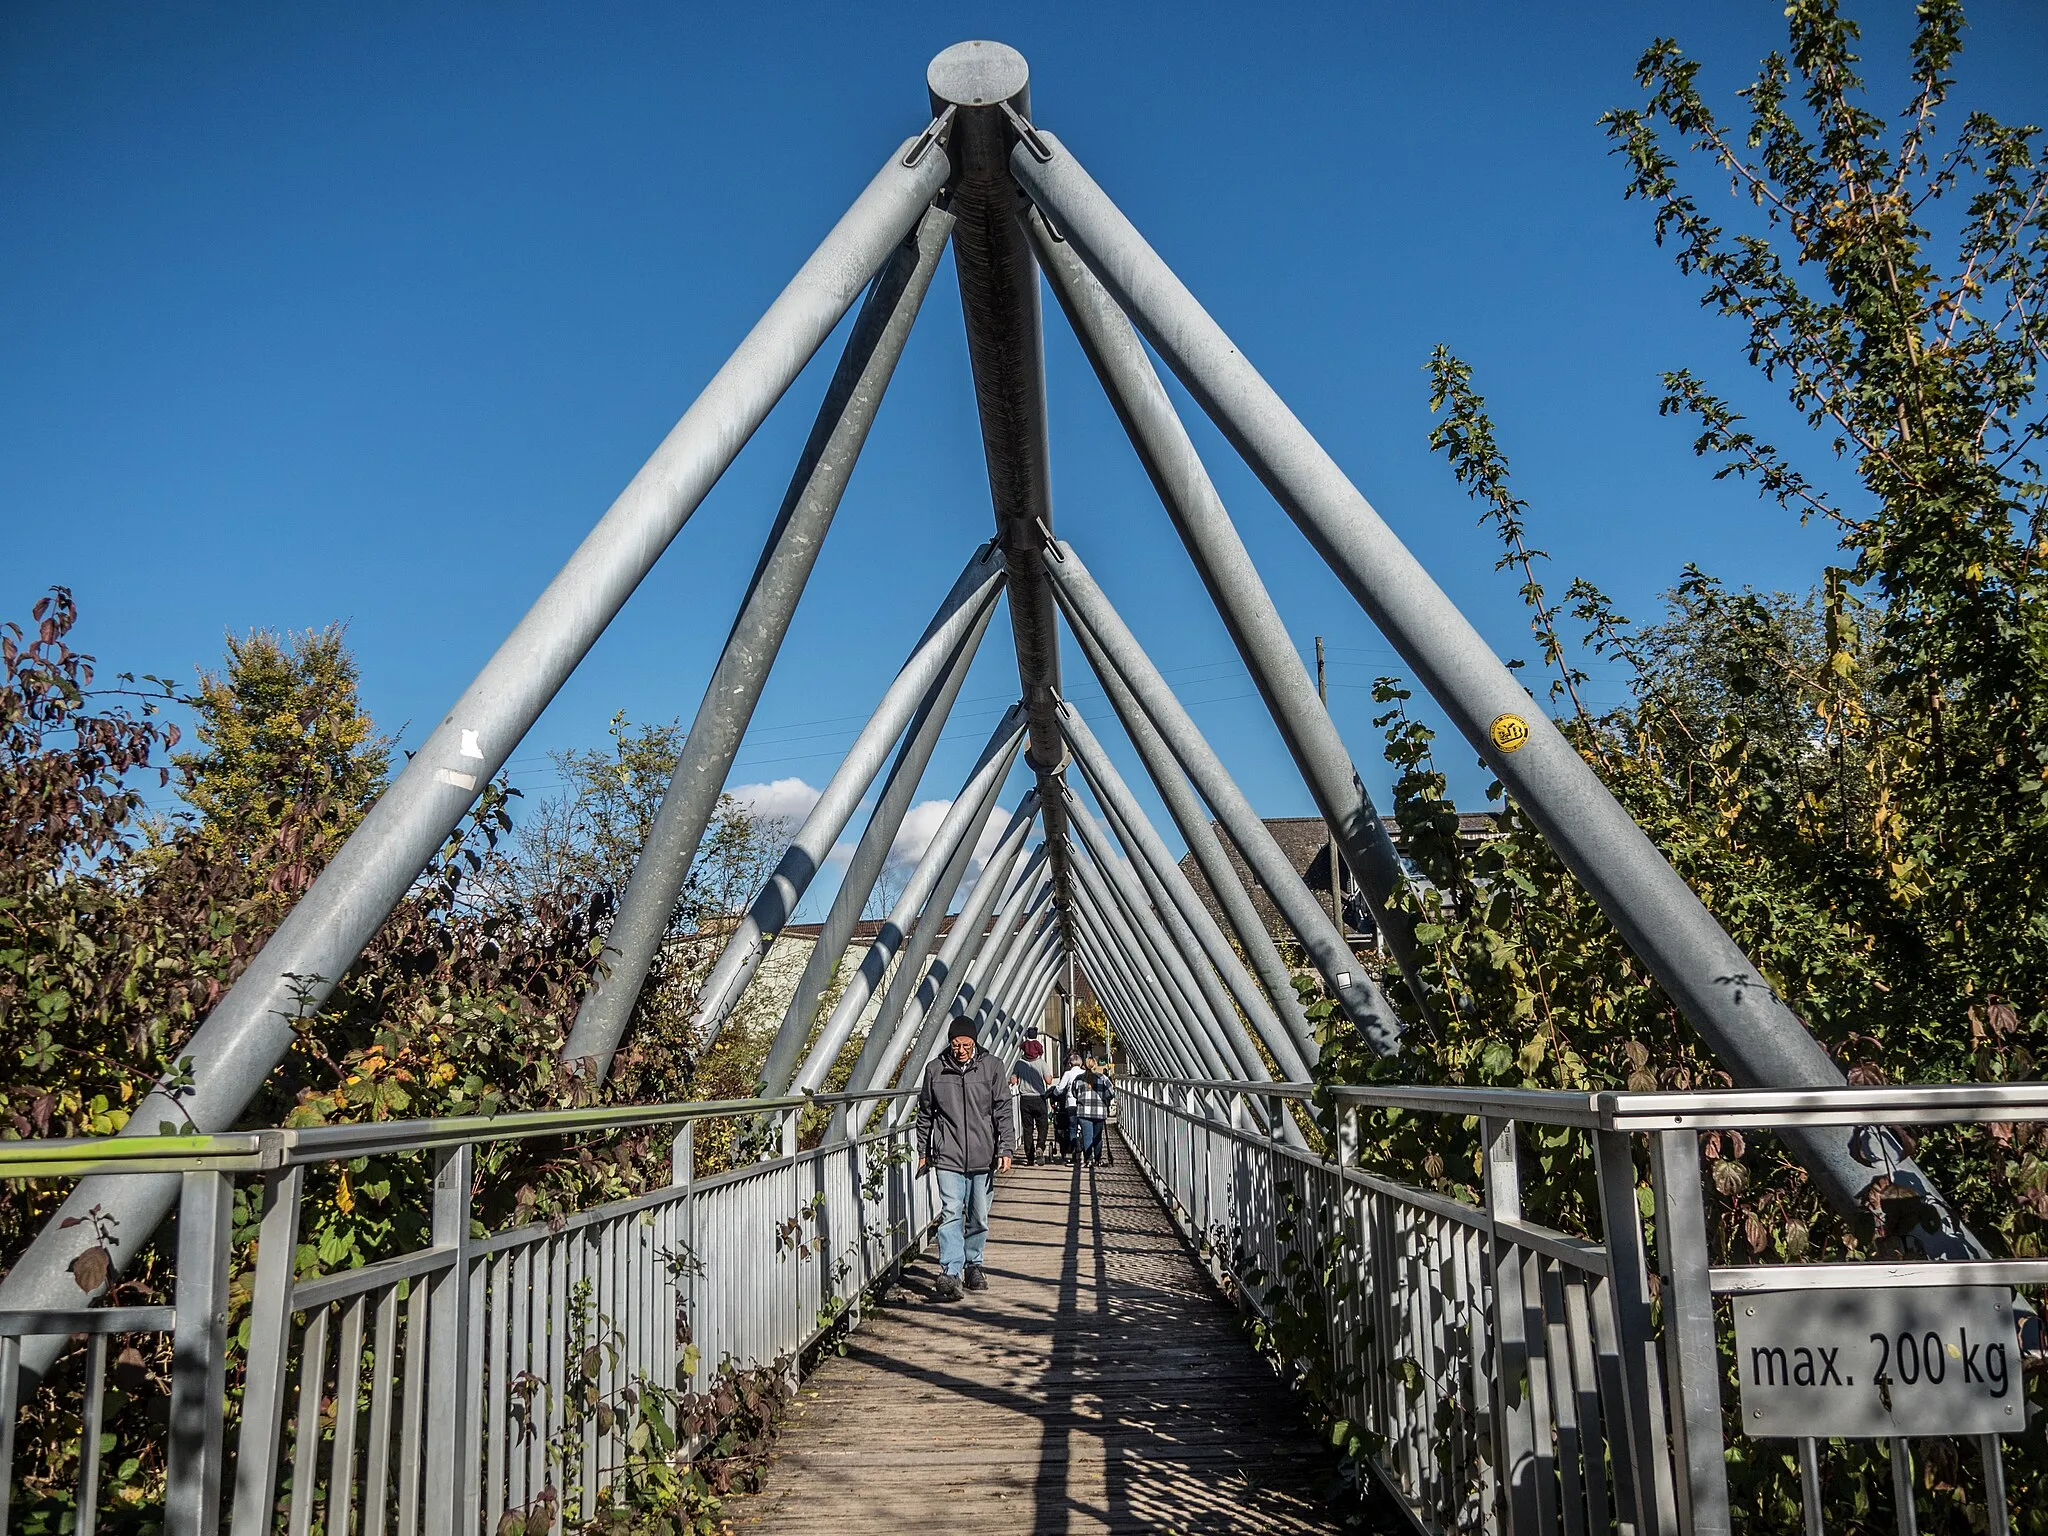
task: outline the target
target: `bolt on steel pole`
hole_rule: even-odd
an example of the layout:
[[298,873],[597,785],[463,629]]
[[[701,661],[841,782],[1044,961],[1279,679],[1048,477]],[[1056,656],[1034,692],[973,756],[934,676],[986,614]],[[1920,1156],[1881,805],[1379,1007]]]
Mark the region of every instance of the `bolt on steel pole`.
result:
[[942,254],[953,222],[950,213],[932,207],[880,270],[860,310],[768,539],[756,572],[682,748],[669,785],[606,936],[600,975],[585,998],[561,1055],[595,1080],[607,1076],[613,1053],[626,1030],[765,683]]
[[1076,761],[1120,840],[1132,857],[1133,866],[1148,874],[1176,911],[1287,1080],[1305,1082],[1312,1079],[1289,1034],[1203,904],[1078,711],[1063,700],[1060,710],[1061,725]]
[[1397,1053],[1403,1023],[1301,880],[1263,822],[1068,544],[1054,541],[1055,558],[1046,563],[1058,597],[1076,630],[1084,628],[1133,694],[1217,816],[1297,937],[1345,1014],[1372,1048],[1384,1056]]
[[[214,1131],[231,1125],[289,1049],[295,1020],[325,999],[722,473],[952,174],[951,163],[937,145],[924,135],[901,144],[692,404],[182,1050],[191,1065],[189,1089],[144,1098],[123,1134],[155,1134],[162,1123]],[[148,1239],[178,1197],[179,1175],[129,1175],[84,1178],[0,1284],[0,1307],[27,1308],[81,1300],[69,1265],[111,1223],[113,1267],[118,1272]],[[63,1341],[44,1337],[23,1342],[23,1369],[39,1377]]]
[[770,1098],[784,1094],[814,1025],[820,998],[838,971],[868,896],[878,878],[967,675],[992,612],[987,612],[962,641],[949,667],[928,694],[906,734],[872,814],[848,864],[761,1072],[761,1094]]
[[[1375,918],[1419,1004],[1428,1008],[1428,994],[1420,979],[1412,917],[1392,904],[1407,880],[1400,858],[1332,720],[1319,687],[1312,683],[1283,621],[1131,323],[1069,244],[1055,237],[1036,208],[1023,217],[1038,259],[1232,638],[1326,824],[1353,863]],[[1341,904],[1332,913],[1341,928]]]
[[[1086,629],[1076,629],[1074,635],[1090,665],[1216,899],[1298,1057],[1310,1068],[1319,1060],[1319,1047],[1291,979],[1291,972],[1238,877],[1237,871],[1167,744]],[[1070,724],[1081,718],[1069,703],[1061,719]]]
[[729,940],[700,989],[692,1033],[699,1050],[714,1041],[766,951],[788,921],[897,740],[937,680],[951,667],[963,637],[987,623],[1002,579],[1001,556],[992,543],[977,549],[782,857]]
[[996,796],[1022,742],[1023,710],[1015,705],[1000,722],[893,907],[832,1010],[788,1091],[816,1091],[829,1073],[913,923],[963,839],[970,849],[995,804]]
[[[1039,130],[1010,156],[1013,173],[1294,521],[1567,865],[1739,1085],[1836,1088],[1846,1081],[1841,1070],[1522,686],[1265,380],[1055,136]],[[1852,1148],[1867,1132],[1788,1129],[1784,1138],[1842,1213],[1859,1213],[1876,1170]],[[1918,1231],[1916,1244],[1933,1256],[1965,1257],[1985,1252],[1889,1131],[1877,1130],[1889,1147],[1880,1161],[1893,1182],[1922,1195],[1938,1213],[1940,1232]]]

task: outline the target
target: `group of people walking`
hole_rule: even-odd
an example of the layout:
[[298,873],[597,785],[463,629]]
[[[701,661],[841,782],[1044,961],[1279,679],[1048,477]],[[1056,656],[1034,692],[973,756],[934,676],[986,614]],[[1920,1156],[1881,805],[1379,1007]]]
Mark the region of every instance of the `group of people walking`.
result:
[[1070,1053],[1066,1069],[1056,1077],[1048,1075],[1044,1040],[1036,1035],[1026,1039],[1009,1081],[1017,1098],[1024,1139],[1024,1161],[1030,1165],[1060,1157],[1092,1167],[1112,1164],[1106,1130],[1114,1103],[1114,1086],[1106,1064],[1092,1054]]
[[1009,1171],[1017,1151],[1016,1123],[1023,1124],[1026,1164],[1053,1161],[1051,1145],[1077,1166],[1097,1167],[1111,1162],[1105,1132],[1114,1104],[1114,1086],[1104,1063],[1092,1054],[1070,1059],[1063,1073],[1048,1079],[1045,1042],[1034,1030],[1008,1074],[996,1057],[980,1048],[971,1022],[961,1017],[950,1025],[947,1049],[928,1066],[921,1085],[917,1125],[918,1172],[935,1171],[940,1204],[938,1300],[959,1300],[965,1291],[989,1288],[983,1265],[994,1176]]

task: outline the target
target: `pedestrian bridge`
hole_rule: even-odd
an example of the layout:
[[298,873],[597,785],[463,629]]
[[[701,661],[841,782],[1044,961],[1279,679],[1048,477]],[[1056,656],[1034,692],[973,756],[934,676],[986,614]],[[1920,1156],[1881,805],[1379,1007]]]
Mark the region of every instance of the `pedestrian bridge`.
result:
[[[734,1430],[798,1394],[780,1455],[726,1517],[763,1529],[1314,1530],[1338,1528],[1343,1477],[1383,1525],[1436,1532],[1714,1534],[1734,1530],[1729,1469],[1796,1457],[1802,1495],[1784,1508],[1741,1509],[1743,1529],[1818,1528],[1831,1498],[1913,1528],[1928,1454],[1992,1532],[2009,1530],[2002,1437],[2026,1428],[2016,1365],[2048,1261],[1994,1259],[1952,1214],[1894,1126],[2043,1118],[2037,1086],[1856,1091],[1407,548],[1052,131],[1033,120],[1025,61],[997,43],[967,42],[931,62],[929,108],[587,537],[185,1047],[190,1068],[104,1141],[0,1143],[0,1178],[57,1181],[65,1206],[0,1281],[0,1467],[24,1529],[137,1523],[101,1505],[106,1416],[129,1402],[122,1353],[169,1343],[169,1397],[149,1410],[165,1531],[364,1536],[666,1529],[690,1484],[726,1477]],[[861,733],[695,993],[690,1047],[713,1043],[858,810],[869,809],[751,1099],[303,1129],[248,1128],[248,1107],[317,1010],[769,412],[851,312],[837,367],[562,1052],[599,1103],[700,843],[906,340],[948,249],[958,280],[994,514]],[[1404,866],[1155,366],[1155,356],[1211,418],[1559,855],[1741,1090],[1698,1094],[1557,1094],[1338,1083],[1321,1056],[1333,1030],[1393,1061],[1431,1012]],[[1047,290],[1082,344],[1384,941],[1384,963],[1354,954],[1072,544],[1056,534],[1040,335]],[[906,1107],[953,1018],[1006,1060],[1041,1020],[1068,1046],[1083,986],[1107,1014],[1122,1068],[1122,1160],[1107,1176],[1027,1168],[1003,1181],[988,1292],[939,1310],[918,1292],[933,1192],[913,1171]],[[1774,1143],[1839,1212],[1859,1213],[1880,1177],[1931,1212],[1917,1254],[1878,1264],[1732,1262],[1700,1138],[1729,1129]],[[998,608],[1005,609],[1020,687],[856,970],[834,976]],[[600,1158],[623,1137],[666,1144],[667,1183],[531,1221],[493,1180],[514,1143]],[[414,1181],[429,1212],[422,1240],[337,1269],[303,1243],[307,1201],[332,1196],[342,1170]],[[1068,653],[1101,685],[1129,753],[1103,745],[1063,692]],[[1885,1343],[1856,1393],[1798,1377],[1809,1343],[1834,1353]],[[1579,1199],[1547,1226],[1522,1162],[1532,1146],[1571,1166]],[[1118,761],[1140,770],[1216,900],[1199,899]],[[1841,1488],[1847,1445],[1885,1441],[1890,1489]],[[1364,1162],[1396,1124],[1437,1153],[1411,1167]],[[28,1454],[70,1476],[61,1494],[15,1476]],[[109,1281],[142,1272],[144,1301],[108,1303]],[[1281,920],[1262,922],[1238,862]]]

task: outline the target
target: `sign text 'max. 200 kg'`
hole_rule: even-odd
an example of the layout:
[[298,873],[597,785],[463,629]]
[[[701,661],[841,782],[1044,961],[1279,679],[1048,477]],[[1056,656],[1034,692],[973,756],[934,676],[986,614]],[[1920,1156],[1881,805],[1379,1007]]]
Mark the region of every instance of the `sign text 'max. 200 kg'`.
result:
[[1876,1438],[2018,1433],[2026,1422],[2011,1292],[1987,1287],[1903,1287],[1894,1289],[1785,1291],[1739,1295],[1733,1299],[1743,1427],[1752,1437]]

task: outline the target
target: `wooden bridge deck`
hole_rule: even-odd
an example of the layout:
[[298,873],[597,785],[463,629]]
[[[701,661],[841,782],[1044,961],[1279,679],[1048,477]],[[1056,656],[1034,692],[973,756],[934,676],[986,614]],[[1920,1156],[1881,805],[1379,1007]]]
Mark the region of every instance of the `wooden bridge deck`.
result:
[[951,1304],[933,1301],[929,1259],[807,1383],[759,1494],[731,1507],[737,1529],[770,1533],[979,1533],[1159,1532],[1308,1533],[1340,1530],[1318,1500],[1335,1471],[1298,1410],[1188,1255],[1150,1188],[1120,1147],[1115,1167],[1092,1175],[1060,1165],[1017,1169],[999,1182],[985,1263],[992,1289]]

